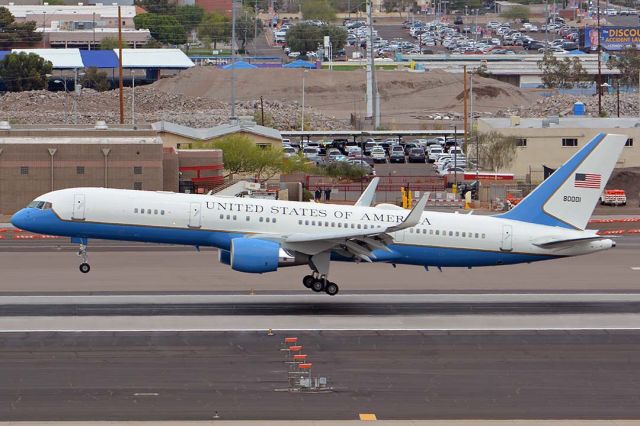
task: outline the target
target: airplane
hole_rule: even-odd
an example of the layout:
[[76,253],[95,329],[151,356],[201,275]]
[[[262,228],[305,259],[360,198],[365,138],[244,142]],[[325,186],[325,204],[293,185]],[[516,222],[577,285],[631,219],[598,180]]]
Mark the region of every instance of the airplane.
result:
[[627,136],[599,133],[510,211],[493,216],[424,211],[429,194],[424,194],[410,211],[391,204],[372,206],[378,179],[373,181],[353,206],[246,198],[214,194],[192,194],[99,188],[74,188],[58,190],[40,196],[10,218],[16,228],[36,233],[70,237],[73,243],[79,244],[80,272],[90,272],[87,251],[88,239],[103,239],[186,245],[217,248],[219,261],[237,271],[249,273],[268,273],[287,266],[308,265],[312,272],[302,279],[303,285],[314,291],[336,296],[340,287],[329,279],[331,261],[374,262],[432,267],[472,267],[526,263],[593,253],[615,247],[615,242],[585,228],[602,191],[627,140]]

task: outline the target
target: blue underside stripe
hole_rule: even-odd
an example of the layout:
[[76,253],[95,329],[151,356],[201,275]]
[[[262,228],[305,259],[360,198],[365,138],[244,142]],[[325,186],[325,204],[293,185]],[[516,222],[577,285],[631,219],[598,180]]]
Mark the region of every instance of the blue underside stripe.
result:
[[[60,220],[53,212],[29,209],[31,218],[29,230],[43,234],[67,236],[74,238],[103,239],[198,246],[211,246],[230,251],[231,239],[244,237],[244,234],[188,229],[179,229],[93,223],[89,222],[72,222]],[[401,264],[458,267],[485,266],[539,261],[554,257],[494,251],[486,251],[396,244],[390,246],[392,253],[381,250],[374,250],[375,261]],[[351,260],[335,254],[331,258],[337,260]]]
[[576,228],[556,218],[549,215],[543,211],[543,206],[553,194],[573,173],[576,169],[584,160],[588,156],[589,156],[606,135],[603,133],[599,133],[583,148],[573,156],[570,160],[557,170],[531,193],[511,210],[498,216],[502,218],[550,226],[557,226],[572,229]]

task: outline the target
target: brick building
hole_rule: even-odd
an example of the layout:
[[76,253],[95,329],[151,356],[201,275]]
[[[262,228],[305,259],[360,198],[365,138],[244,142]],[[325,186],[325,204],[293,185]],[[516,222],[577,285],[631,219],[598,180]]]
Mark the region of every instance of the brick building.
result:
[[0,214],[11,214],[26,205],[37,196],[52,190],[83,186],[147,190],[160,190],[179,191],[181,183],[187,183],[190,190],[217,185],[222,182],[222,153],[217,150],[211,150],[182,152],[171,147],[164,149],[162,140],[156,131],[149,126],[141,126],[137,129],[99,125],[94,128],[84,126],[64,127],[11,127],[5,122],[0,122]]

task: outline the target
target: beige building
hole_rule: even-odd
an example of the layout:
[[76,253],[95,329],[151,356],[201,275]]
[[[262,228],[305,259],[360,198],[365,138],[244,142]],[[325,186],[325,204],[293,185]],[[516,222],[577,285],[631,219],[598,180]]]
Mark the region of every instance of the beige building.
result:
[[532,183],[543,181],[543,166],[555,169],[561,165],[600,132],[623,134],[628,135],[629,139],[616,167],[620,168],[640,166],[640,118],[604,118],[582,117],[544,118],[546,119],[514,117],[510,118],[482,118],[477,120],[477,130],[482,133],[493,131],[518,138],[515,160],[507,169],[498,172],[514,173],[517,178],[530,178]]
[[172,147],[177,149],[190,147],[193,141],[204,142],[208,142],[213,141],[219,138],[233,134],[238,134],[247,135],[257,146],[280,148],[282,147],[282,135],[278,130],[263,126],[258,125],[249,117],[241,117],[234,123],[221,125],[210,128],[193,128],[173,123],[163,121],[157,122],[152,125],[162,139],[165,147]]
[[120,126],[108,127],[102,122],[93,127],[83,126],[51,126],[45,127],[23,126],[11,126],[6,122],[0,122],[0,214],[8,215],[23,207],[36,197],[52,190],[83,186],[146,190],[161,190],[191,192],[203,192],[223,182],[222,152],[218,150],[195,150],[183,151],[170,147],[163,147],[163,141],[151,126],[140,126],[136,129]]

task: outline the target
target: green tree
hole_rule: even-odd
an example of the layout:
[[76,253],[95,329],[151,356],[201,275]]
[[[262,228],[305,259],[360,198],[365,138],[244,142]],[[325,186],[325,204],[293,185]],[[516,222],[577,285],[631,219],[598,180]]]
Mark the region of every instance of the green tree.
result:
[[287,46],[293,51],[299,52],[304,55],[307,52],[316,51],[323,41],[323,32],[321,28],[315,25],[304,23],[300,23],[291,27],[287,32],[286,38]]
[[22,52],[20,53],[11,53],[7,55],[0,62],[0,77],[8,90],[13,92],[44,89],[47,84],[47,78],[46,74],[50,74],[52,70],[52,62],[46,61],[40,56],[33,53],[28,53]]
[[635,45],[633,45],[615,55],[611,55],[607,64],[610,69],[617,68],[621,73],[619,78],[620,83],[627,86],[638,86],[638,81],[640,70],[640,53]]
[[345,162],[333,162],[324,167],[320,169],[321,173],[326,176],[331,177],[338,179],[344,179],[357,180],[363,178],[367,173],[364,168]]
[[237,41],[240,45],[239,49],[245,52],[247,43],[251,41],[254,38],[256,19],[253,8],[244,8],[237,13],[236,24],[236,37]]
[[515,6],[511,7],[500,15],[502,17],[511,20],[520,20],[527,21],[530,16],[530,12],[528,7],[518,5],[520,6]]
[[82,86],[93,89],[100,92],[109,90],[110,86],[108,78],[107,73],[103,71],[99,71],[96,67],[91,67],[85,70],[85,75],[82,77],[81,82]]
[[591,79],[578,58],[568,59],[567,57],[559,61],[551,51],[546,51],[542,59],[537,62],[538,67],[542,72],[542,81],[546,88],[555,88],[568,89],[576,86],[582,86]]
[[37,23],[30,21],[23,23],[16,23],[14,17],[6,7],[0,7],[0,48],[10,48],[16,43],[27,43],[31,45],[36,43],[42,40],[42,34],[35,31]]
[[143,8],[147,12],[156,14],[171,15],[175,14],[176,7],[174,2],[169,0],[136,0],[135,2],[136,6]]
[[513,163],[516,151],[516,144],[517,140],[514,136],[504,135],[496,131],[492,131],[487,133],[480,133],[476,135],[478,146],[480,164],[485,169],[497,172],[508,167]]
[[226,42],[230,39],[231,33],[231,23],[229,18],[217,12],[213,12],[205,15],[197,29],[198,37],[201,39],[207,39],[212,41],[214,45],[215,50],[218,42]]
[[185,5],[176,7],[176,17],[178,21],[183,27],[187,31],[191,31],[197,28],[200,24],[203,18],[205,13],[204,9],[199,6],[193,5]]
[[57,5],[65,5],[65,4],[64,0],[47,0],[47,2],[50,6]]
[[334,50],[338,50],[343,48],[346,45],[348,33],[344,27],[335,25],[326,25],[322,27],[323,36],[329,36]]
[[327,0],[303,0],[301,7],[301,11],[303,16],[305,20],[319,20],[326,23],[329,23],[336,20],[336,14],[335,9],[331,6]]
[[117,49],[119,46],[119,42],[117,38],[111,37],[105,37],[100,41],[99,48],[101,50],[110,50]]
[[162,43],[167,44],[177,45],[186,43],[186,31],[174,16],[163,15],[154,13],[144,13],[134,17],[135,29],[148,29],[152,37]]

